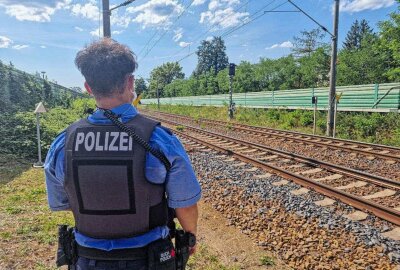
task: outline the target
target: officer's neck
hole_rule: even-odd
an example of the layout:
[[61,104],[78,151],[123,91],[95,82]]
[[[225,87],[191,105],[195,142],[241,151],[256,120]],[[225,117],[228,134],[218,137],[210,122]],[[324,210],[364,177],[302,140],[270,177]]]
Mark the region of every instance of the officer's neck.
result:
[[127,98],[119,97],[113,97],[107,98],[103,97],[100,99],[96,98],[96,101],[97,107],[105,109],[112,109],[126,103],[132,103]]

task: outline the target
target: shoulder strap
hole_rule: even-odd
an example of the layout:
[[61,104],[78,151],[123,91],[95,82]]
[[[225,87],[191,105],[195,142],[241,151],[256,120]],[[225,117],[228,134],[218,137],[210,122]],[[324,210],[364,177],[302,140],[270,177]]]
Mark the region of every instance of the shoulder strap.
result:
[[107,109],[97,108],[103,111],[105,116],[122,131],[127,133],[129,136],[133,138],[133,140],[143,147],[144,149],[152,154],[161,161],[164,165],[167,171],[167,172],[171,169],[171,165],[169,161],[166,157],[163,152],[153,147],[139,136],[135,133],[135,131],[118,120],[117,116],[110,110]]

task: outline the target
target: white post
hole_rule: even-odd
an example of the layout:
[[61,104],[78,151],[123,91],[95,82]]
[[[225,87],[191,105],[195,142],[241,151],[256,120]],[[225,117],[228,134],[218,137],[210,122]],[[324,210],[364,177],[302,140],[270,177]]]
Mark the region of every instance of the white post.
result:
[[41,148],[40,129],[40,118],[39,114],[41,113],[45,113],[46,111],[45,107],[44,107],[42,102],[40,102],[37,106],[34,112],[36,115],[37,132],[38,148],[38,162],[34,163],[33,166],[33,167],[38,168],[43,168],[44,166],[43,161],[42,163]]

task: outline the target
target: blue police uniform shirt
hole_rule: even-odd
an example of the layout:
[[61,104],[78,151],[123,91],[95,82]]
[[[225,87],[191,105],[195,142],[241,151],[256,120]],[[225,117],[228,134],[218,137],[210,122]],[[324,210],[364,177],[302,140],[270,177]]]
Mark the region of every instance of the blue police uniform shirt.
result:
[[[145,173],[147,180],[153,183],[160,184],[165,183],[168,200],[168,206],[172,208],[182,208],[191,206],[198,202],[201,196],[201,189],[190,162],[189,158],[177,137],[161,126],[157,126],[150,137],[149,144],[153,147],[162,151],[170,162],[172,166],[168,174],[163,164],[158,159],[148,152],[146,153]],[[68,200],[64,187],[65,132],[62,132],[53,142],[46,157],[45,166],[46,183],[47,189],[49,208],[54,211],[69,210],[70,206]],[[96,239],[83,235],[77,230],[75,234],[77,243],[82,246],[106,250],[143,247],[154,241],[168,236],[169,231],[167,226],[161,226],[154,229],[145,234],[130,238],[108,240],[110,239]],[[136,108],[130,104],[124,104],[112,109],[115,114],[119,115],[121,120],[125,123],[138,114]],[[96,110],[93,114],[88,117],[88,121],[95,124],[112,123],[104,115],[102,111]]]

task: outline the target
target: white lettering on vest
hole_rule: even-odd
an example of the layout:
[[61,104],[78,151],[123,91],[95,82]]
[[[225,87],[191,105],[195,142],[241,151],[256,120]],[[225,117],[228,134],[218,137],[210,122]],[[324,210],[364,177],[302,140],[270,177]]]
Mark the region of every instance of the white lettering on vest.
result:
[[109,136],[109,132],[106,132],[105,135],[105,139],[104,150],[107,151],[108,151],[108,146]]
[[[133,140],[128,133],[124,132],[112,132],[106,131],[100,132],[77,132],[76,135],[75,142],[74,151],[94,151],[98,152],[103,151],[133,151]],[[81,148],[84,147],[84,149]]]
[[78,132],[76,137],[75,146],[75,151],[78,151],[79,147],[79,145],[83,143],[84,142],[85,134],[82,132]]
[[132,143],[132,137],[129,136],[129,144],[128,148],[129,146],[129,151],[133,150],[132,149],[132,145],[133,141]]
[[[95,145],[95,136],[93,132],[88,132],[86,135],[85,140],[84,146],[85,144],[85,150],[88,151],[92,151]],[[89,142],[89,138],[90,140],[90,145]]]
[[119,150],[122,151],[126,151],[128,150],[128,146],[123,144],[128,143],[128,134],[124,132],[121,132],[120,135]]
[[105,148],[101,145],[99,145],[100,141],[100,132],[96,132],[96,142],[95,151],[103,151],[103,148]]
[[109,146],[109,151],[119,151],[118,146],[115,146],[116,141],[118,138],[120,134],[119,132],[111,132],[110,134],[113,138]]

